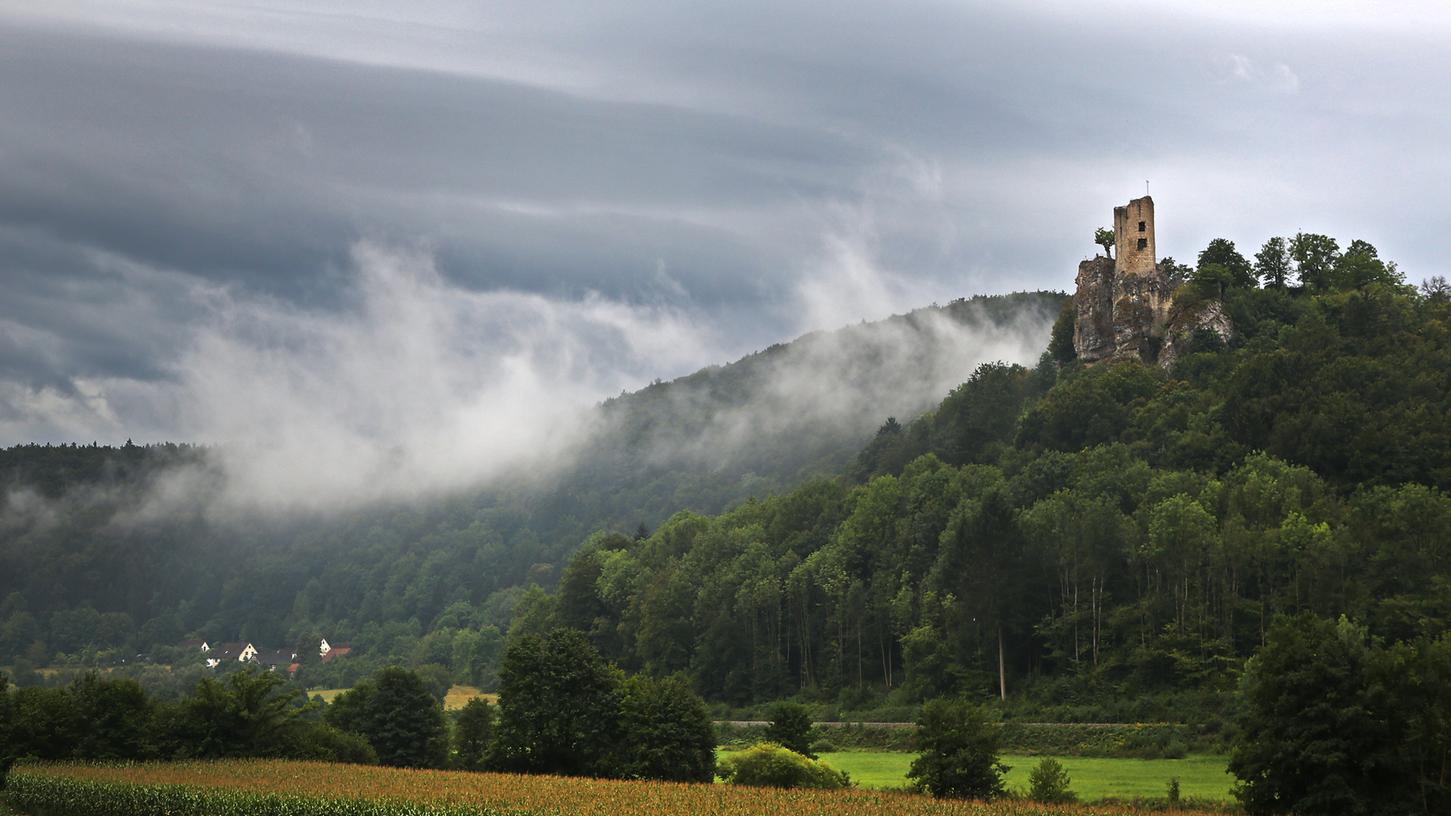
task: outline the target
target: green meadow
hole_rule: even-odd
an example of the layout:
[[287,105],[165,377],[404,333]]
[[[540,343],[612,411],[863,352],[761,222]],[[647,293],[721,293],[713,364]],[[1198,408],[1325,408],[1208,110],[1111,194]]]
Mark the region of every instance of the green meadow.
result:
[[[1090,802],[1103,799],[1161,798],[1166,795],[1170,779],[1179,778],[1182,797],[1229,802],[1232,798],[1231,791],[1234,780],[1227,772],[1225,756],[1196,755],[1180,759],[1093,758],[1068,756],[1056,757],[1071,777],[1071,788],[1082,801]],[[821,754],[821,759],[834,768],[847,771],[857,785],[869,788],[898,788],[909,784],[906,774],[915,753],[850,751]],[[1008,788],[1018,792],[1027,792],[1030,772],[1043,756],[1005,755],[1001,758],[1010,768],[1007,778]],[[719,755],[723,758],[733,752],[721,751]]]

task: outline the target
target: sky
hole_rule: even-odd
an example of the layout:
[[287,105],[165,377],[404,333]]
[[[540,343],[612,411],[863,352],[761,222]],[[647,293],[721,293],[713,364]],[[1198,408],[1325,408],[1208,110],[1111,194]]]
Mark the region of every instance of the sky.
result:
[[799,2],[295,2],[0,0],[0,442],[187,440],[225,445],[274,435],[304,445],[341,426],[338,446],[420,424],[433,433],[482,426],[477,451],[487,458],[506,427],[540,447],[578,406],[794,337],[978,293],[1071,288],[1077,263],[1094,252],[1091,233],[1147,184],[1156,201],[1159,252],[1184,261],[1221,235],[1250,253],[1268,237],[1306,230],[1371,241],[1413,281],[1445,272],[1451,183],[1451,6],[1443,2],[907,2],[887,4]]

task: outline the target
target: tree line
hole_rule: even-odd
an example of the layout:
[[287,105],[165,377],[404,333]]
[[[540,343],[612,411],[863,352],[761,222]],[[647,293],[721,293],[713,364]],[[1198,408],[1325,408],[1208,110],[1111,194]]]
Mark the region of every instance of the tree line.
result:
[[498,706],[475,697],[450,719],[443,707],[443,697],[416,672],[399,667],[385,667],[328,703],[307,700],[301,691],[274,672],[246,670],[201,679],[189,694],[173,702],[154,699],[133,679],[89,673],[62,688],[32,686],[13,689],[0,673],[0,765],[7,769],[16,759],[113,761],[266,757],[423,767],[710,782],[715,776],[715,730],[702,700],[682,677],[629,676],[607,663],[578,633],[561,629],[546,636],[516,639],[504,657]]

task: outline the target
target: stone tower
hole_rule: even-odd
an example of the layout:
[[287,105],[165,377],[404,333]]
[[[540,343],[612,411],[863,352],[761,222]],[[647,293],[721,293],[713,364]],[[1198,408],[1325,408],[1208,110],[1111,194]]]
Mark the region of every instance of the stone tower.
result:
[[1169,280],[1168,269],[1159,268],[1156,256],[1153,200],[1146,196],[1114,208],[1115,259],[1099,256],[1080,264],[1077,280],[1075,335],[1075,348],[1080,359],[1089,362],[1102,359],[1138,359],[1151,362],[1157,358],[1172,303],[1174,281]]
[[1115,252],[1117,257],[1116,270],[1119,275],[1145,275],[1154,273],[1156,265],[1154,206],[1152,198],[1147,195],[1130,201],[1127,206],[1114,207]]

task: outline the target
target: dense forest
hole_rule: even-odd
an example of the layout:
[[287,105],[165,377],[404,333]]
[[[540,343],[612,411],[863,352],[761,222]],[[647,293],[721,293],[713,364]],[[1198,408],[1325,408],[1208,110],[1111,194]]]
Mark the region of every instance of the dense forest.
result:
[[[521,472],[516,483],[320,516],[250,514],[242,523],[209,515],[200,500],[194,512],[157,514],[150,499],[182,488],[202,497],[228,489],[211,448],[176,445],[19,445],[0,453],[0,665],[14,667],[17,680],[33,682],[35,667],[128,667],[150,684],[189,689],[196,677],[170,673],[156,664],[200,664],[199,657],[175,647],[184,637],[253,641],[261,649],[297,649],[308,685],[345,685],[394,660],[484,685],[492,684],[504,633],[528,587],[552,587],[566,558],[596,529],[635,531],[659,524],[676,511],[719,512],[751,496],[764,496],[846,468],[886,412],[912,417],[929,408],[981,360],[1036,354],[1066,296],[1054,292],[973,298],[780,344],[732,363],[606,401],[597,409],[599,431],[561,474],[545,482]],[[349,660],[322,666],[315,651],[320,637],[354,646]]]
[[[597,535],[569,562],[554,595],[522,606],[515,634],[566,626],[585,632],[604,654],[627,669],[688,673],[706,697],[743,705],[797,694],[851,711],[948,695],[999,697],[1033,715],[1062,720],[1181,720],[1203,712],[1212,719],[1279,616],[1300,613],[1356,621],[1379,643],[1439,637],[1451,617],[1451,297],[1439,277],[1413,289],[1363,241],[1343,253],[1326,237],[1322,256],[1291,255],[1285,240],[1272,241],[1253,264],[1224,240],[1213,243],[1178,297],[1221,299],[1237,330],[1231,344],[1207,334],[1170,370],[1131,361],[1084,366],[1073,359],[1071,308],[1063,310],[1049,351],[1035,367],[986,363],[932,411],[906,424],[888,419],[843,479],[821,479],[717,516],[679,513],[646,538]],[[1284,285],[1297,264],[1302,287]]]

